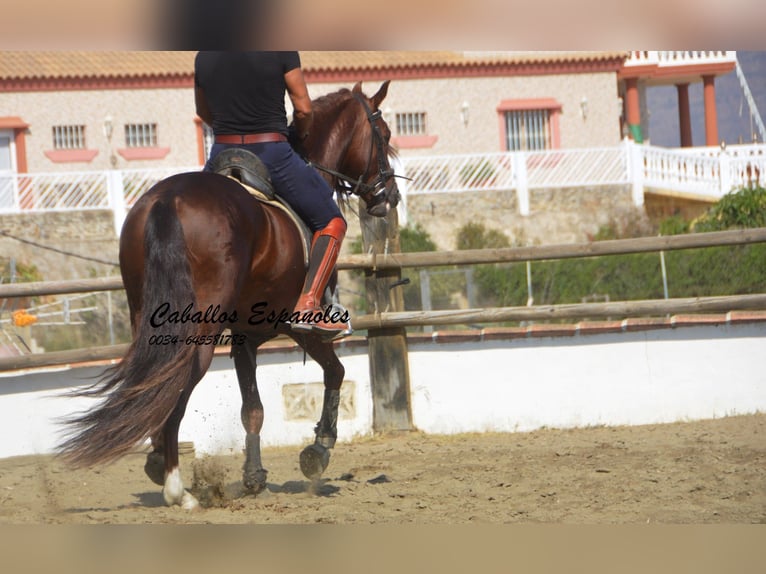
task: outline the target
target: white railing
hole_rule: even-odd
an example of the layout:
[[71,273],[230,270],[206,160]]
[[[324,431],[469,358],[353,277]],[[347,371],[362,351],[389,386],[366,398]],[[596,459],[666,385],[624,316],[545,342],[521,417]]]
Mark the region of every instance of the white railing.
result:
[[668,190],[715,196],[721,195],[721,163],[719,158],[703,155],[675,153],[671,150],[653,147],[648,147],[644,152],[644,185]]
[[520,211],[528,214],[528,193],[530,189],[617,185],[632,185],[635,204],[642,205],[644,188],[692,194],[716,200],[734,188],[766,185],[766,145],[753,145],[706,148],[671,149],[635,144],[626,139],[623,144],[610,148],[556,150],[530,153],[521,152],[401,158],[404,173],[413,179],[408,186],[408,194],[447,193],[512,189],[518,192]]
[[764,124],[754,98],[752,94],[747,80],[744,73],[738,61],[736,63],[736,73],[746,101],[747,101],[750,113],[751,120],[755,123],[755,127],[762,142],[766,141],[766,127]]
[[516,187],[516,176],[518,169],[514,164],[514,154],[500,153],[483,154],[429,156],[400,158],[406,175],[411,180],[408,185],[408,194],[426,193],[436,190],[443,193],[469,191],[511,189]]
[[519,163],[526,159],[527,180],[529,188],[568,187],[575,187],[587,185],[607,185],[624,183],[627,178],[627,155],[621,147],[611,148],[597,148],[533,152],[519,158]]
[[674,66],[680,66],[715,63],[731,63],[736,62],[736,51],[727,51],[719,50],[717,51],[631,51],[629,56],[624,63],[625,67],[637,66],[654,65],[665,67]]
[[85,172],[65,172],[3,175],[0,179],[0,213],[89,210],[106,209],[114,212],[116,230],[120,228],[127,211],[139,197],[159,181],[173,174],[185,171],[200,171],[199,167],[186,168],[168,167],[148,170],[116,170]]
[[[399,157],[400,172],[411,179],[407,184],[407,195],[509,190],[517,193],[520,213],[529,214],[529,190],[545,188],[552,189],[613,185],[631,186],[634,203],[642,205],[645,188],[691,194],[716,200],[735,188],[766,186],[766,144],[736,146],[672,149],[641,145],[625,140],[621,145],[605,148],[565,149],[536,152],[515,152],[435,156]],[[0,180],[0,214],[45,211],[108,209],[114,213],[115,227],[119,231],[126,213],[139,197],[158,181],[176,173],[200,170],[198,166],[181,168],[170,167],[148,170],[114,170],[95,172],[69,172],[5,175]]]

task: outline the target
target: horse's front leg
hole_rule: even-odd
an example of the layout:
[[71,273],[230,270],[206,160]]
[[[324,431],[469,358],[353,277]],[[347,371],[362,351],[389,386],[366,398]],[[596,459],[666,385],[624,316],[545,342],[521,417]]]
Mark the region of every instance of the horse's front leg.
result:
[[246,434],[245,449],[245,462],[243,468],[243,483],[246,488],[255,494],[261,492],[266,486],[267,470],[263,468],[261,460],[260,441],[260,435],[264,419],[264,410],[258,390],[256,376],[256,355],[258,346],[264,342],[263,340],[252,340],[248,339],[245,344],[231,347],[242,398],[241,419]]
[[324,377],[324,387],[323,404],[320,419],[315,428],[315,442],[307,447],[301,452],[299,461],[302,472],[308,479],[315,480],[320,477],[329,464],[330,450],[334,447],[337,437],[337,423],[340,398],[340,388],[345,374],[345,370],[336,354],[332,343],[323,341],[317,337],[309,336],[304,339],[295,339],[299,344],[303,345],[307,353],[322,366]]

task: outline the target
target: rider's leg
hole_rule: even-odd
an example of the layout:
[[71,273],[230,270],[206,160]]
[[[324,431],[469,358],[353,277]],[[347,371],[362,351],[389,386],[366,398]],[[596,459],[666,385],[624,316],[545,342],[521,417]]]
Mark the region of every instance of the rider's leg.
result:
[[317,331],[326,336],[333,337],[343,334],[350,329],[347,319],[340,312],[324,311],[320,304],[325,288],[333,272],[346,230],[346,223],[341,217],[335,217],[325,227],[314,234],[309,260],[309,266],[301,295],[295,307],[293,317],[297,313],[297,321],[293,321],[293,330]]
[[260,157],[269,170],[276,193],[285,199],[314,233],[309,258],[309,267],[300,298],[295,308],[300,314],[297,321],[292,321],[293,329],[318,332],[331,339],[351,333],[346,310],[331,309],[327,314],[320,306],[323,293],[334,268],[346,230],[346,224],[338,206],[334,201],[332,189],[313,167],[308,165],[285,143],[255,144],[249,149]]

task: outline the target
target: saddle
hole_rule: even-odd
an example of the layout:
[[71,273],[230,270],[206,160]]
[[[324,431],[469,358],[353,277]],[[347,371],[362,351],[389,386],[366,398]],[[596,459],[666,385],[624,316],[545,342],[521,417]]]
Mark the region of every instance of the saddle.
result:
[[304,222],[295,212],[292,207],[275,193],[268,170],[261,160],[254,154],[247,150],[239,148],[229,148],[219,153],[212,161],[210,167],[212,171],[235,180],[260,202],[282,210],[297,227],[303,239],[304,266],[308,268],[309,255],[312,239],[312,234]]

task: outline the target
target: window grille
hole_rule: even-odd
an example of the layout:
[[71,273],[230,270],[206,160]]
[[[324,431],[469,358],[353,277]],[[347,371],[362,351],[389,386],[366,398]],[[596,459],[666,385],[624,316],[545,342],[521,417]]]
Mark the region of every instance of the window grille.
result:
[[546,109],[538,110],[505,111],[506,145],[507,151],[537,151],[551,149],[550,110]]
[[145,124],[125,124],[125,137],[126,147],[130,148],[149,147],[157,147],[157,123],[147,123]]
[[395,116],[397,133],[400,136],[408,136],[427,135],[426,116],[426,112],[406,112],[402,113],[396,113],[396,118]]
[[53,126],[52,130],[53,136],[53,148],[56,150],[86,149],[85,138],[85,125],[61,125],[59,126]]

